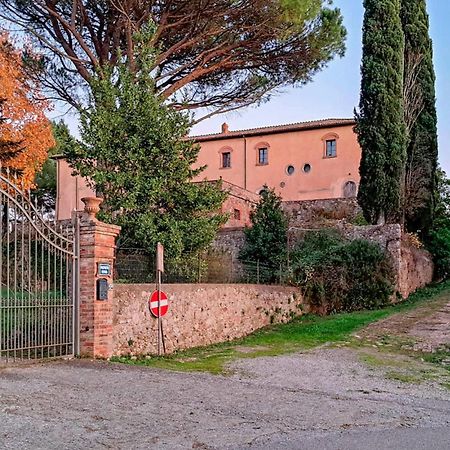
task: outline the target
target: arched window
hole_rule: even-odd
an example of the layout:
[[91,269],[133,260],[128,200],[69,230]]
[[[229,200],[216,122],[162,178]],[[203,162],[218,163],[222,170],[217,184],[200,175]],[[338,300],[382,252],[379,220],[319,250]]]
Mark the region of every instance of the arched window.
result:
[[337,157],[337,142],[340,136],[335,133],[328,133],[328,134],[322,137],[324,152],[324,158],[333,158]]
[[269,163],[269,151],[270,145],[266,142],[260,142],[255,146],[256,152],[256,164],[261,166],[270,164]]
[[348,181],[344,184],[343,189],[343,197],[346,198],[352,198],[356,197],[357,193],[357,186],[355,182],[353,181]]

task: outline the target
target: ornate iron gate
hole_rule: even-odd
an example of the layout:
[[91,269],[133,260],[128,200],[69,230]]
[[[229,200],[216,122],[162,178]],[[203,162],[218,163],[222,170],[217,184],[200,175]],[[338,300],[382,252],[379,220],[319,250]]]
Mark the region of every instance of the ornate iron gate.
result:
[[58,225],[49,218],[49,214],[39,210],[37,202],[31,202],[30,193],[20,189],[15,178],[11,178],[9,171],[4,172],[0,170],[0,278],[1,282],[0,309],[0,362],[16,360],[70,356],[77,353],[78,315],[77,295],[78,289],[78,223]]

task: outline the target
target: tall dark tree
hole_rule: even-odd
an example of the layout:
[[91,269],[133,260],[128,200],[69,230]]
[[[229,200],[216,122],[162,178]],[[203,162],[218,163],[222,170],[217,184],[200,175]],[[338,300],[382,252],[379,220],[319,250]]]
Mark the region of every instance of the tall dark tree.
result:
[[402,0],[401,16],[405,38],[404,100],[405,104],[405,118],[408,134],[408,141],[405,183],[405,224],[407,229],[411,231],[421,230],[425,238],[432,225],[435,205],[436,176],[438,160],[437,120],[435,89],[435,74],[433,64],[433,51],[432,42],[429,35],[429,21],[426,5],[426,0]]
[[364,0],[365,12],[363,30],[363,48],[361,93],[359,110],[356,114],[358,139],[362,149],[362,156],[360,168],[361,181],[358,198],[366,219],[372,224],[395,223],[401,219],[405,161],[406,157],[406,130],[404,118],[403,97],[404,39],[400,17],[400,0]]
[[86,87],[94,75],[124,59],[132,72],[136,68],[134,34],[151,22],[157,28],[148,45],[159,50],[152,69],[157,94],[178,109],[210,108],[205,115],[236,109],[268,98],[269,93],[283,86],[304,84],[337,55],[343,55],[346,33],[339,10],[331,6],[333,0],[101,0],[0,0],[0,17],[17,25],[38,42],[44,55],[43,62],[47,69],[44,84],[57,96],[76,106],[80,104],[81,85]]

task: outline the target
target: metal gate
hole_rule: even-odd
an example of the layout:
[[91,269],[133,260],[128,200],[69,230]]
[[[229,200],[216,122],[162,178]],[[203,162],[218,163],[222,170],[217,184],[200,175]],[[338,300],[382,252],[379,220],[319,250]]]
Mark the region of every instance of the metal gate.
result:
[[29,192],[25,192],[18,187],[16,179],[7,171],[3,173],[0,168],[0,279],[1,283],[0,308],[0,362],[17,360],[62,357],[77,354],[78,314],[77,300],[78,282],[78,223],[61,225],[50,219],[50,215],[39,209],[37,201],[32,202]]

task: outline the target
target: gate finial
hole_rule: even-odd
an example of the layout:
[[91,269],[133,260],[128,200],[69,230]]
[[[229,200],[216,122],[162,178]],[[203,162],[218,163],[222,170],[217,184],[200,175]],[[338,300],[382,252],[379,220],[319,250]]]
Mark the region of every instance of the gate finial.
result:
[[84,197],[80,199],[85,205],[84,212],[88,214],[88,218],[95,221],[97,213],[100,211],[100,205],[103,201],[103,198],[93,197]]

